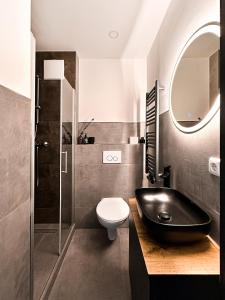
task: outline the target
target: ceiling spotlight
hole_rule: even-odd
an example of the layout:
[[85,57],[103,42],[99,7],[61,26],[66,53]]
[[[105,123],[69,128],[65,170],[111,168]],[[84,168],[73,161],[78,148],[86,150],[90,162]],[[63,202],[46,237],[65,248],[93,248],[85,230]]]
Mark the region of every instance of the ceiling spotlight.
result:
[[111,31],[109,31],[108,36],[112,39],[117,39],[119,37],[119,33],[117,31],[113,30]]

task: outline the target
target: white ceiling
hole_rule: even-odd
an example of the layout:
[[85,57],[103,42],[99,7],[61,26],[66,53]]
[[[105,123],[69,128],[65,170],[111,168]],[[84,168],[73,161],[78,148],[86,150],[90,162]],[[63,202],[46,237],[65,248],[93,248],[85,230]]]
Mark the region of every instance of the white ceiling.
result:
[[[145,57],[158,31],[171,0],[32,0],[32,31],[37,41],[37,50],[57,51],[64,50],[77,51],[80,58],[140,58]],[[119,37],[116,39],[109,39],[108,32],[112,30],[119,31]]]

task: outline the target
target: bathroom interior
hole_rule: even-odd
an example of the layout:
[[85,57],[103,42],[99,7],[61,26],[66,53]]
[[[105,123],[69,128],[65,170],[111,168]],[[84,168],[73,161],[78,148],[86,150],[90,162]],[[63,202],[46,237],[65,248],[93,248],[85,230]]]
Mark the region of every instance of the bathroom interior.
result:
[[225,0],[125,0],[121,1],[69,0],[10,0],[1,4],[0,32],[2,37],[0,61],[0,130],[2,139],[0,157],[1,164],[0,245],[0,299],[5,300],[192,300],[225,300],[225,204],[221,200],[225,195],[225,168],[223,162],[225,151],[225,78],[224,70],[225,60]]

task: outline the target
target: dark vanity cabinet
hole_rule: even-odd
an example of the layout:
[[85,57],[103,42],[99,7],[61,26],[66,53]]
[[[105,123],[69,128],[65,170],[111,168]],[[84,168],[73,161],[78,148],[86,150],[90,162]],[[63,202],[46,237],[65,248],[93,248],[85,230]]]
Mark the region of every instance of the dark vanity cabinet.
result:
[[132,215],[131,214],[129,221],[129,270],[130,278],[132,293],[132,300],[145,300],[150,299],[150,280],[146,267],[139,241],[134,222]]
[[143,224],[139,217],[136,207],[136,200],[131,198],[130,203],[131,210],[130,219],[129,244],[129,268],[133,300],[219,300],[219,249],[207,237],[204,241],[189,245],[184,246],[180,245],[169,245],[157,243],[151,236],[151,234]]

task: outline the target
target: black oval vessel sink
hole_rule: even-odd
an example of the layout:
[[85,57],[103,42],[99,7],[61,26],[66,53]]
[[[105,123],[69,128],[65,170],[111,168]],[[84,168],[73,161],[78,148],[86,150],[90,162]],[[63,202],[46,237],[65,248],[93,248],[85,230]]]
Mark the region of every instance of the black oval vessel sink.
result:
[[211,222],[211,219],[207,213],[185,196],[178,191],[168,188],[143,188],[135,190],[136,197],[138,204],[139,213],[143,221],[151,231],[156,238],[162,241],[180,243],[184,243],[197,241],[209,234]]

